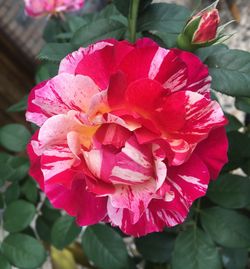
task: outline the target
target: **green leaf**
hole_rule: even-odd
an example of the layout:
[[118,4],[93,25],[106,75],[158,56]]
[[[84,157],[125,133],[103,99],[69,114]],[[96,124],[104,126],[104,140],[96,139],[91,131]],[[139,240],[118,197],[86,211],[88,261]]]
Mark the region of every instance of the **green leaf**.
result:
[[41,240],[48,242],[51,242],[51,226],[46,220],[43,216],[39,216],[36,220],[36,230]]
[[11,269],[11,266],[5,257],[1,254],[0,255],[0,268],[3,269]]
[[3,217],[4,225],[4,229],[10,232],[18,232],[24,229],[29,226],[35,215],[36,211],[34,205],[23,200],[17,200],[8,205],[4,212]]
[[214,45],[202,48],[197,49],[194,53],[199,57],[202,62],[206,62],[206,61],[209,56],[211,56],[217,52],[222,51],[227,51],[228,49],[228,47],[224,44],[216,44],[218,45]]
[[207,195],[213,202],[223,207],[230,208],[242,208],[250,205],[250,178],[231,174],[227,174],[220,176],[217,180],[210,183]]
[[143,237],[135,239],[135,243],[139,252],[142,254],[143,258],[149,261],[157,263],[163,263],[169,261],[171,256],[174,245],[175,237],[173,234],[171,234],[163,232],[164,233],[153,233]]
[[176,45],[178,34],[174,34],[165,32],[162,32],[154,31],[154,35],[161,39],[164,44],[164,47],[168,48],[172,48],[177,46]]
[[226,118],[229,120],[229,124],[226,126],[226,130],[227,132],[236,131],[242,127],[243,127],[243,124],[234,116],[230,114],[225,113]]
[[69,43],[47,43],[43,48],[37,57],[41,60],[56,62],[60,62],[64,57],[73,51],[74,51],[74,47]]
[[18,112],[25,111],[27,109],[27,105],[28,95],[25,95],[19,102],[11,106],[6,110],[9,112]]
[[109,38],[121,39],[124,35],[126,30],[126,27],[120,22],[108,18],[106,19],[100,19],[80,28],[78,31],[76,31],[72,39],[72,43],[76,44],[78,46],[87,46],[99,40],[101,40]]
[[236,99],[235,106],[240,110],[241,110],[247,113],[250,113],[250,98],[243,97],[239,97],[237,98]]
[[245,51],[235,50],[224,50],[216,52],[214,55],[209,56],[206,62],[209,67],[209,72],[212,77],[212,88],[228,95],[237,96],[250,97],[250,53]]
[[4,194],[5,196],[5,200],[6,204],[9,204],[18,199],[20,195],[20,188],[18,183],[16,182],[14,183],[12,183],[7,189]]
[[246,269],[248,258],[248,253],[247,249],[240,249],[224,248],[222,251],[222,260],[225,268],[228,269]]
[[232,210],[225,209],[217,207],[212,207],[214,208],[209,208],[205,210],[202,210],[201,215],[201,221],[204,228],[215,242],[223,246],[231,248],[244,248],[250,246],[250,219]]
[[58,71],[58,64],[56,64],[51,62],[41,63],[36,73],[36,78],[35,76],[36,83],[39,83],[53,77],[57,75]]
[[228,154],[229,162],[224,166],[223,170],[226,171],[230,171],[237,168],[243,166],[247,161],[249,157],[250,159],[250,137],[246,136],[248,135],[235,131],[233,131],[227,134],[229,143],[229,149]]
[[112,268],[121,269],[129,268],[129,261],[127,251],[124,243],[121,237],[112,229],[106,226],[107,225],[98,224],[93,226],[87,227],[87,228],[83,235],[82,242],[83,248],[87,256],[98,268],[103,269],[108,269]]
[[13,172],[9,180],[14,182],[15,181],[21,180],[28,175],[28,171],[30,167],[29,160],[25,157],[24,157],[14,156],[16,157],[12,157],[9,161],[9,163],[13,170]]
[[144,12],[138,19],[138,31],[150,31],[155,30],[164,33],[179,34],[182,30],[187,20],[190,15],[190,11],[184,7],[173,4],[161,3],[154,3],[156,4],[149,5]]
[[2,252],[12,265],[24,269],[30,269],[39,268],[45,261],[46,257],[46,253],[41,243],[36,240],[30,236],[16,233],[17,234],[11,234],[5,238],[2,244]]
[[[121,0],[113,0],[114,4],[119,11],[126,17],[128,17],[129,12],[130,0],[125,0],[127,1]],[[140,0],[139,9],[139,13],[143,12],[145,8],[151,4],[152,0]]]
[[72,217],[66,215],[61,217],[54,223],[54,224],[51,231],[51,241],[54,246],[59,249],[62,249],[67,246],[74,241],[81,231],[81,227],[77,226],[75,223],[75,219]]
[[41,209],[42,215],[46,220],[48,223],[53,224],[60,216],[61,218],[61,214],[60,211],[56,209],[49,206],[49,204],[48,200],[45,200],[45,202]]
[[203,231],[198,228],[193,227],[181,232],[177,237],[174,249],[172,261],[172,269],[208,269],[208,264],[210,269],[222,269],[221,263],[218,251],[215,245],[212,241]]
[[32,178],[27,178],[25,182],[21,188],[22,193],[23,193],[26,199],[33,203],[36,203],[38,196],[38,190],[37,186],[35,182]]
[[27,128],[20,124],[9,124],[0,128],[0,145],[2,146],[8,150],[15,152],[19,152],[25,150],[27,144],[31,136],[30,132],[27,129]]
[[12,156],[8,154],[0,152],[0,188],[5,182],[5,181],[9,179],[13,172],[13,170],[9,163],[9,161]]

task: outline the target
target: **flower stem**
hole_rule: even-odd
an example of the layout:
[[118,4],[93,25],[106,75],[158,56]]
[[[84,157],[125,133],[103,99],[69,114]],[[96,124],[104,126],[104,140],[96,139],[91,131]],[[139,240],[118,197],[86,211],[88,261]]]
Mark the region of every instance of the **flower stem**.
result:
[[128,19],[129,23],[130,43],[134,43],[136,39],[136,33],[137,19],[139,4],[140,0],[130,0],[129,15]]

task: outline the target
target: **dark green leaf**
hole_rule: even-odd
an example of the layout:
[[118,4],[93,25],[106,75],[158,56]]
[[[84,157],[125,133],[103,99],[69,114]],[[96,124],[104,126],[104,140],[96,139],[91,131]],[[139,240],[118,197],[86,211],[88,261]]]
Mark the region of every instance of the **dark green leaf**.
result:
[[13,170],[13,173],[9,179],[11,181],[16,181],[21,180],[28,175],[28,171],[30,166],[29,164],[29,160],[25,157],[14,156],[16,157],[12,157],[9,161],[9,163]]
[[27,144],[31,136],[30,132],[27,129],[27,128],[20,124],[9,124],[0,128],[0,145],[2,146],[8,150],[15,152],[19,152],[25,150]]
[[9,204],[18,199],[20,195],[20,188],[18,183],[16,182],[14,183],[12,183],[7,189],[4,194],[5,196],[5,200],[6,204]]
[[39,216],[36,220],[36,230],[41,240],[48,242],[51,242],[51,226],[46,220],[43,216]]
[[229,123],[226,127],[226,130],[227,132],[236,131],[242,127],[243,127],[242,123],[234,116],[230,114],[225,113],[226,116],[229,121]]
[[127,251],[124,243],[121,237],[112,229],[106,226],[101,224],[96,224],[98,225],[91,226],[87,228],[83,235],[82,242],[83,248],[89,260],[93,261],[96,266],[101,269],[108,269],[112,268],[121,269],[129,268],[129,261]]
[[9,112],[16,112],[25,111],[27,109],[27,105],[28,95],[25,95],[19,102],[11,106],[6,110]]
[[143,258],[152,262],[159,263],[163,263],[169,261],[171,256],[174,245],[175,237],[173,234],[171,234],[163,232],[164,233],[153,233],[146,236],[140,238],[136,238],[135,241],[138,251],[142,254]]
[[51,62],[41,63],[36,73],[36,83],[39,83],[55,76],[58,72],[58,64],[56,64]]
[[53,17],[47,22],[47,23],[43,33],[43,37],[47,43],[51,42],[55,42],[57,41],[56,36],[61,33],[64,33],[69,31],[69,28],[67,24],[67,21],[64,21],[60,19]]
[[5,257],[1,254],[0,255],[0,268],[3,269],[11,269],[11,266]]
[[222,251],[222,260],[224,265],[226,269],[246,269],[248,258],[248,253],[247,249],[240,249],[224,248]]
[[229,171],[237,168],[242,166],[246,162],[249,157],[250,159],[250,138],[245,134],[236,131],[228,132],[229,148],[228,154],[229,162],[224,166],[223,170],[225,171]]
[[212,241],[203,231],[198,228],[193,227],[186,230],[180,233],[177,238],[174,249],[172,263],[173,269],[217,269],[222,269],[221,263],[218,251],[215,245]]
[[48,204],[47,206],[48,201],[47,203],[48,200],[46,200],[44,205],[43,206],[41,210],[42,214],[42,215],[46,220],[49,224],[53,224],[61,215],[60,211],[51,207]]
[[237,98],[236,99],[235,106],[240,110],[241,110],[247,113],[250,113],[250,98],[244,97],[239,97]]
[[217,52],[222,51],[227,51],[228,49],[228,47],[224,44],[216,44],[218,45],[214,45],[202,48],[197,49],[194,53],[200,58],[202,62],[206,62],[206,61],[209,56],[211,56]]
[[17,234],[11,234],[5,238],[2,244],[2,252],[12,265],[24,269],[30,269],[39,268],[45,261],[46,257],[46,253],[41,243],[35,239],[27,235],[21,234],[15,233]]
[[73,51],[74,51],[74,47],[69,43],[47,43],[43,48],[37,57],[41,60],[56,62],[60,62],[64,57]]
[[125,26],[121,23],[108,18],[106,19],[101,19],[93,22],[87,25],[82,27],[77,31],[76,32],[73,37],[72,42],[78,46],[86,46],[99,40],[110,38],[121,39],[123,36],[126,30]]
[[250,246],[250,219],[232,210],[225,209],[217,207],[213,207],[202,211],[201,214],[201,221],[204,228],[209,234],[214,241],[223,246],[231,248],[244,248]]
[[209,72],[212,77],[212,88],[223,93],[234,96],[246,96],[250,97],[250,53],[245,51],[235,50],[223,50],[217,52],[213,55],[209,56],[206,62],[209,67]]
[[162,32],[154,31],[154,35],[161,39],[164,44],[164,47],[169,48],[171,48],[176,47],[176,43],[178,34],[174,34],[165,32]]
[[0,152],[0,188],[5,182],[5,181],[9,179],[13,172],[13,170],[9,163],[9,159],[10,160],[12,156],[8,154]]
[[54,224],[51,231],[51,241],[54,246],[59,249],[62,249],[74,241],[81,231],[81,228],[75,224],[75,219],[72,217],[66,215],[61,217],[54,223]]
[[22,192],[26,198],[28,200],[33,203],[36,203],[38,196],[38,189],[36,184],[34,180],[30,178],[27,178],[21,189]]
[[190,15],[190,11],[189,11],[184,7],[173,4],[161,3],[154,3],[156,4],[149,5],[144,12],[138,19],[138,31],[150,31],[155,30],[164,33],[179,34],[182,30],[187,20]]
[[210,183],[208,193],[208,197],[214,202],[221,206],[228,208],[242,208],[250,205],[250,178],[231,174],[227,174],[220,176],[217,180]]
[[[129,12],[129,8],[131,0],[125,0],[127,1],[121,0],[114,0],[114,3],[117,9],[126,17],[128,17]],[[143,12],[145,8],[151,4],[152,0],[140,0],[139,9],[139,13]]]
[[10,232],[18,232],[28,227],[35,215],[36,211],[34,205],[23,200],[17,200],[8,205],[4,212],[3,217],[4,225],[4,229]]

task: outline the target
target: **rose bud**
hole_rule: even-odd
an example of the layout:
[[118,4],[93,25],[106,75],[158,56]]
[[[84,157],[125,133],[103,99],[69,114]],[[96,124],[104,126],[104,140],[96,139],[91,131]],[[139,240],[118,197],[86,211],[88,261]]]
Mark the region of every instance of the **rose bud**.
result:
[[192,51],[200,47],[203,47],[211,45],[217,42],[223,38],[226,36],[221,34],[221,29],[218,28],[220,21],[219,13],[216,7],[218,0],[215,3],[201,11],[192,17],[187,23],[182,32],[178,37],[177,43],[179,48],[187,50]]

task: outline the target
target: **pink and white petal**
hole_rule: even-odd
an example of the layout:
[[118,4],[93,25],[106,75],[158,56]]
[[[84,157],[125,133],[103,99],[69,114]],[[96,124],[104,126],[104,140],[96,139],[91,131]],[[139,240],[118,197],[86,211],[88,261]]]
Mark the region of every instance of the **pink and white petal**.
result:
[[158,48],[159,47],[153,46],[154,47],[149,47],[135,48],[125,56],[119,67],[120,71],[127,75],[127,80],[128,84],[129,84],[134,81],[139,79],[148,78],[149,74],[149,69],[150,71],[152,61],[154,57],[157,52]]
[[207,98],[210,99],[210,94],[211,76],[209,76],[209,74],[208,67],[202,63],[202,62],[197,56],[192,53],[185,51],[184,51],[177,49],[173,49],[174,53],[186,64],[188,72],[188,78],[186,90],[193,91],[203,95]]
[[165,96],[164,90],[162,86],[159,82],[145,78],[146,79],[140,79],[135,81],[130,84],[125,93],[125,97],[129,107],[131,110],[136,112],[143,116],[145,118],[151,118],[153,113],[157,109],[162,106],[164,96]]
[[183,164],[179,166],[174,166],[168,167],[168,171],[167,178],[166,182],[171,186],[171,190],[174,194],[171,203],[178,203],[188,210],[191,205],[192,205],[193,201],[200,197],[205,195],[208,185],[210,178],[209,172],[206,165],[204,163],[197,155],[193,153],[189,160]]
[[88,47],[85,51],[85,55],[78,65],[76,69],[76,74],[80,74],[91,77],[99,87],[103,90],[107,89],[109,83],[110,77],[113,73],[117,72],[117,67],[125,55],[134,48],[128,42],[124,41],[117,41],[112,39],[104,41],[96,43],[92,46]]
[[114,109],[124,108],[124,95],[127,88],[127,83],[126,76],[125,74],[121,72],[118,72],[116,73],[110,77],[110,81],[107,94],[108,96],[108,102],[111,108]]
[[175,54],[173,50],[167,50],[159,47],[152,61],[151,66],[149,73],[149,78],[154,79],[160,82],[167,91],[168,92],[174,92],[185,89],[187,84],[188,76],[188,72],[186,64]]
[[154,197],[155,192],[156,188],[156,183],[154,180],[150,180],[143,183],[144,184],[130,185],[116,185],[115,187],[115,191],[113,194],[109,195],[110,203],[111,203],[113,207],[123,209],[121,208],[127,209],[130,211],[131,215],[131,219],[132,223],[136,223],[139,219],[143,213],[144,213],[150,202]]
[[66,188],[62,185],[58,184],[46,184],[45,191],[50,201],[54,207],[60,209],[64,209],[68,214],[72,216],[76,216],[77,222],[80,226],[91,225],[96,223],[102,220],[106,216],[107,208],[106,210],[107,198],[105,197],[97,197],[93,194],[87,191],[86,190],[86,185],[84,180],[74,180],[70,189]]
[[[206,138],[211,129],[221,126],[225,125],[227,121],[224,116],[222,109],[216,101],[212,101],[207,99],[200,94],[194,92],[188,91],[180,91],[171,95],[167,98],[164,106],[162,111],[158,113],[158,119],[159,123],[162,127],[166,133],[167,138],[170,134],[170,139],[182,139],[192,145],[197,143]],[[178,120],[173,121],[173,111],[174,113],[174,117]],[[175,109],[175,104],[176,104],[178,109]],[[167,118],[166,115],[171,115]]]
[[60,184],[65,186],[67,188],[71,188],[71,185],[74,179],[81,178],[84,176],[84,172],[86,169],[81,159],[76,157],[66,145],[62,145],[58,146],[55,146],[48,149],[44,150],[43,154],[41,157],[41,166],[40,168],[43,174],[45,184],[47,182]]
[[95,138],[103,145],[111,145],[119,149],[120,148],[124,146],[126,141],[128,140],[131,135],[131,132],[125,128],[119,125],[111,123],[112,124],[103,124],[97,131],[95,135]]
[[59,67],[59,72],[58,70],[59,75],[61,73],[75,74],[75,71],[78,64],[82,59],[84,56],[85,49],[83,48],[79,48],[78,50],[73,52],[69,54],[64,58],[61,61]]
[[156,190],[157,190],[162,186],[165,181],[167,174],[167,167],[164,161],[166,157],[166,154],[162,147],[158,144],[154,143],[153,145],[152,143],[152,151],[154,158],[154,167],[156,178]]
[[61,73],[48,81],[44,86],[40,88],[35,91],[35,98],[33,98],[32,103],[38,106],[49,115],[63,114],[70,110],[85,111],[85,113],[88,109],[92,98],[95,94],[99,93],[99,89],[93,81],[89,77],[78,75],[77,76],[70,74],[65,73]]
[[195,153],[201,158],[206,165],[210,173],[211,179],[215,179],[218,177],[219,173],[224,165],[228,162],[227,152],[228,148],[228,142],[225,129],[224,127],[220,127],[220,128],[215,129],[210,132],[208,137],[200,143],[199,143],[194,152]]
[[120,153],[115,155],[115,165],[114,165],[109,179],[111,182],[119,184],[132,185],[139,183],[144,183],[142,182],[154,180],[155,176],[154,171],[152,150],[149,146],[145,145],[139,145],[135,138],[136,137],[130,137],[126,142]]
[[32,137],[30,142],[27,147],[27,151],[30,161],[30,168],[29,172],[30,176],[36,180],[42,190],[44,190],[44,179],[43,174],[41,170],[41,156],[39,143],[37,139],[38,139],[38,130]]
[[[56,115],[49,118],[43,125],[40,129],[38,137],[40,144],[45,147],[47,146],[61,144],[66,144],[67,142],[67,136],[69,132],[80,132],[82,127],[83,128],[84,128],[82,124],[80,122],[76,117],[77,114],[73,111],[70,111],[70,112],[66,114]],[[75,140],[78,137],[74,136]]]
[[144,38],[146,37],[138,39],[134,45],[137,48],[152,47],[159,47],[159,46],[156,42],[149,38]]
[[166,226],[171,227],[181,223],[184,221],[187,214],[187,211],[177,207],[169,207],[167,202],[162,201],[157,199],[152,199],[148,207],[135,224],[133,221],[131,212],[127,209],[120,209],[113,207],[109,200],[107,204],[108,215],[112,225],[119,226],[122,231],[126,234],[131,235],[137,237],[143,236],[150,233],[162,231]]
[[43,81],[33,88],[30,93],[28,99],[28,105],[26,113],[26,120],[40,126],[47,120],[50,115],[41,109],[41,107],[36,105],[33,101],[36,97],[36,91],[39,89],[44,88],[44,87],[47,83],[47,81]]

